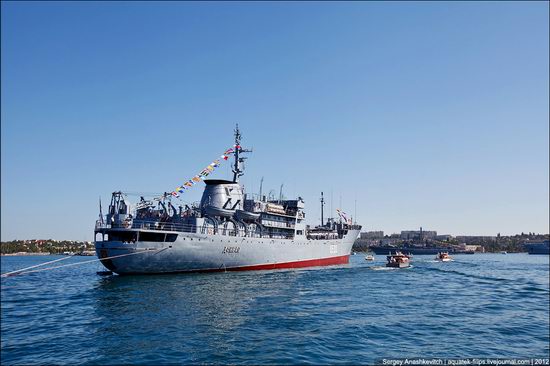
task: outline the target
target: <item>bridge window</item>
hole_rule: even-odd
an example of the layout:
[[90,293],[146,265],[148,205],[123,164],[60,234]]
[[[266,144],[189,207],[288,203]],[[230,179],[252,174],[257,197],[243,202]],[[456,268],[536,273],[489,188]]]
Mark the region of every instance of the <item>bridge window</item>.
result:
[[160,242],[164,242],[165,240],[165,235],[167,235],[163,233],[149,232],[140,232],[140,241]]
[[135,231],[112,231],[108,233],[108,238],[104,239],[107,241],[112,241],[131,242],[135,242],[137,239],[137,232]]

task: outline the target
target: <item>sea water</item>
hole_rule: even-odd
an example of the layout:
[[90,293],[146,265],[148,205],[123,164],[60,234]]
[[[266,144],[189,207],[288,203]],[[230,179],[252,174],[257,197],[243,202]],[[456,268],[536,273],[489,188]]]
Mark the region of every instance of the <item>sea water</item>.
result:
[[[103,269],[99,262],[3,278],[1,284],[1,364],[217,364],[371,364],[387,358],[420,357],[463,358],[548,358],[550,353],[549,296],[549,257],[523,254],[454,255],[455,262],[434,262],[432,256],[415,256],[412,261],[412,268],[383,270],[385,258],[379,255],[373,262],[366,262],[363,255],[350,256],[350,265],[296,270],[130,276],[98,276],[96,272]],[[2,273],[61,257],[1,257]],[[92,257],[74,257],[58,264],[88,260]]]

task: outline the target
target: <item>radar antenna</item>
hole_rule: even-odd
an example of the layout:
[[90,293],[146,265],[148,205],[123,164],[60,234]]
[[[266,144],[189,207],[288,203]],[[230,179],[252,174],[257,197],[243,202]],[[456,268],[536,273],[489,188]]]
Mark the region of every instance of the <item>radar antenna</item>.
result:
[[240,153],[247,153],[253,151],[250,149],[243,149],[240,145],[241,138],[242,136],[237,123],[234,132],[235,140],[234,153],[233,151],[235,162],[234,160],[234,165],[232,169],[233,174],[233,182],[237,183],[239,179],[244,173],[244,166],[241,164],[248,158],[244,157],[240,157]]

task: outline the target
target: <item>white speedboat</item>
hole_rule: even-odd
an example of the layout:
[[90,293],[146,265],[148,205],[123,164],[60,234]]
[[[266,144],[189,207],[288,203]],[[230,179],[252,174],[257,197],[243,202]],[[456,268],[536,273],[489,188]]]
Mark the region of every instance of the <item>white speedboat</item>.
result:
[[395,254],[391,254],[391,253],[387,256],[387,260],[386,267],[399,268],[405,268],[410,266],[410,256],[406,255],[399,251],[396,251]]
[[443,262],[448,262],[453,260],[451,256],[447,253],[449,252],[442,252],[438,253],[435,259],[435,260]]

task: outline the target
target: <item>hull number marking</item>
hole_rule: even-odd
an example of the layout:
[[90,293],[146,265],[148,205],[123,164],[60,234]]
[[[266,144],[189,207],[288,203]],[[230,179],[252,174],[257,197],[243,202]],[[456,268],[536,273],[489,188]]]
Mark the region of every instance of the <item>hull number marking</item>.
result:
[[224,245],[224,248],[222,252],[222,254],[226,254],[239,253],[240,249],[240,247],[225,247]]

